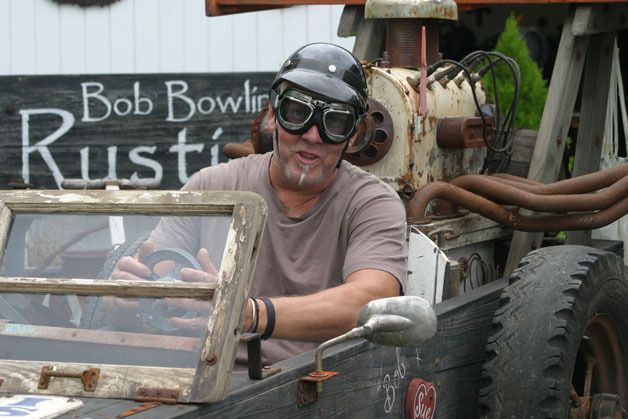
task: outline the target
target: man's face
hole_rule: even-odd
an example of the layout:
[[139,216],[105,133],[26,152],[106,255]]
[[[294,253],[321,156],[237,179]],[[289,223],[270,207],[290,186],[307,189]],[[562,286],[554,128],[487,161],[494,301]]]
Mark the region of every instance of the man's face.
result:
[[269,115],[269,128],[274,132],[276,128],[278,137],[275,146],[275,157],[272,164],[276,165],[284,179],[293,187],[306,188],[326,187],[334,178],[336,171],[336,167],[347,143],[333,144],[325,143],[321,138],[317,125],[312,125],[303,134],[292,134],[288,132],[276,121],[274,113],[271,107]]

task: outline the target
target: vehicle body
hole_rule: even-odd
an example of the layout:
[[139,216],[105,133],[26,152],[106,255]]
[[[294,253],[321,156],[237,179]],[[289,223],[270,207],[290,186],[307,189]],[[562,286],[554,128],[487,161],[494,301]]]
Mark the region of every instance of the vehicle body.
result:
[[[383,30],[375,20],[364,20],[356,13],[363,2],[354,2],[346,17],[357,36],[355,53],[370,62],[366,67],[371,96],[370,111],[373,118],[369,133],[348,154],[347,158],[379,177],[398,191],[408,204],[409,288],[405,294],[422,296],[433,304],[439,321],[435,336],[430,341],[408,347],[390,347],[357,338],[326,349],[322,367],[314,365],[315,352],[306,353],[265,368],[249,359],[249,373],[234,372],[228,379],[249,272],[253,269],[256,237],[261,233],[261,209],[238,215],[238,201],[215,207],[231,215],[237,226],[254,219],[256,233],[244,238],[244,255],[238,264],[228,265],[243,282],[221,297],[225,308],[219,312],[229,325],[213,330],[209,323],[199,364],[172,384],[143,384],[141,368],[131,375],[130,381],[118,384],[103,372],[105,387],[98,395],[72,383],[76,379],[51,376],[51,390],[20,387],[23,376],[4,381],[0,390],[81,396],[84,405],[76,411],[82,418],[98,414],[121,417],[141,412],[144,417],[393,417],[446,418],[489,416],[569,417],[622,417],[628,407],[628,279],[627,267],[614,253],[621,247],[616,243],[579,244],[588,238],[568,235],[569,246],[541,247],[541,238],[512,230],[535,232],[590,229],[627,214],[627,164],[613,171],[555,184],[560,193],[536,203],[518,197],[521,190],[534,199],[542,186],[510,177],[477,176],[487,152],[482,133],[488,123],[475,108],[486,101],[482,86],[459,74],[436,81],[438,66],[428,75],[428,67],[439,59],[433,18],[452,19],[455,3],[421,2],[415,10],[400,2],[371,2],[370,12],[388,20],[388,39],[398,36],[406,23],[413,27],[407,43],[416,47],[407,53],[396,43],[386,44],[387,58],[380,57]],[[598,82],[593,74],[604,74],[605,49],[592,47],[594,41],[610,45],[612,32],[625,27],[625,5],[595,4],[576,7],[565,24],[546,108],[530,166],[529,178],[546,184],[557,180],[563,141],[573,111],[582,72],[586,90]],[[3,232],[8,231],[13,210],[59,213],[88,211],[80,203],[93,196],[111,222],[122,212],[168,212],[155,210],[154,202],[172,202],[172,211],[200,211],[186,194],[156,193],[154,198],[138,193],[124,197],[128,205],[115,210],[122,198],[113,193],[34,192],[7,196]],[[586,136],[600,129],[597,112],[606,101],[603,87],[583,100],[576,169],[581,175],[596,171],[590,149],[595,140]],[[208,11],[215,13],[223,6],[241,11],[276,5],[274,1],[231,2],[207,0]],[[612,192],[608,203],[587,209],[572,207],[603,187]],[[509,204],[542,212],[554,210],[563,214],[538,218],[509,208]],[[96,283],[79,292],[93,292],[96,284],[104,295],[126,295],[124,291],[109,291],[116,286]],[[31,383],[44,378],[43,362],[29,370]],[[246,336],[253,353],[260,340]],[[455,205],[430,204],[435,199],[446,199]],[[262,138],[252,142],[254,151],[261,151]],[[29,292],[36,292],[42,281],[33,281]],[[603,19],[609,24],[601,30],[596,23]],[[176,374],[160,371],[170,381]],[[219,333],[220,353],[213,333]],[[438,217],[426,218],[426,209]],[[132,294],[145,297],[145,289]],[[163,285],[164,297],[171,285]],[[141,400],[144,404],[118,398]]]

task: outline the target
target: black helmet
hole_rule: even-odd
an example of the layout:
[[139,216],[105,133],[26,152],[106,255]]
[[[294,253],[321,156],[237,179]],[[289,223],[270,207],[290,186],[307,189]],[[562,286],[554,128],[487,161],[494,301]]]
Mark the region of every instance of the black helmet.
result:
[[281,67],[271,85],[270,91],[271,101],[274,105],[275,95],[281,95],[282,82],[289,82],[308,90],[339,102],[351,104],[357,108],[360,113],[365,113],[367,109],[368,89],[364,72],[360,63],[349,51],[337,45],[326,43],[314,43],[303,46],[291,55]]

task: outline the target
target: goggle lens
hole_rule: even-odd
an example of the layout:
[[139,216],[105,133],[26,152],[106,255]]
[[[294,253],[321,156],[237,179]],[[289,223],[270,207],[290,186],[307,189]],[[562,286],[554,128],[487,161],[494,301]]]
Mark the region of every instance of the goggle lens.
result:
[[323,119],[326,130],[329,134],[340,136],[346,136],[352,133],[355,125],[355,116],[351,113],[340,111],[330,110],[325,113]]
[[348,140],[355,131],[357,122],[354,108],[350,105],[342,103],[329,103],[316,99],[294,90],[288,90],[279,98],[277,110],[278,114],[278,120],[282,127],[289,132],[296,134],[301,134],[308,130],[312,124],[316,125],[323,140],[328,143],[337,144]]
[[303,126],[311,117],[314,109],[310,107],[306,104],[289,97],[286,97],[280,101],[279,113],[283,120],[296,126]]

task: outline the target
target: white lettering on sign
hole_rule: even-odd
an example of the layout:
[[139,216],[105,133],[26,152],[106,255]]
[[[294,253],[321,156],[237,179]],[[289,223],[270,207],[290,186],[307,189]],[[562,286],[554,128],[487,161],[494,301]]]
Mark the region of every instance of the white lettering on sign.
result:
[[179,132],[178,137],[178,144],[170,147],[170,153],[177,153],[178,163],[178,176],[181,183],[186,183],[189,179],[187,172],[187,167],[186,154],[189,152],[194,152],[201,153],[204,147],[204,144],[200,144],[186,145],[186,135],[187,129],[184,129]]
[[[150,168],[154,171],[155,175],[150,179],[156,182],[160,183],[163,177],[163,168],[160,163],[155,160],[142,156],[141,153],[154,154],[157,148],[156,146],[140,146],[133,149],[129,152],[129,158],[133,163]],[[139,180],[140,178],[136,171],[131,176],[131,180]]]
[[[64,178],[62,171],[60,153],[55,161],[55,142],[73,129],[79,117],[66,110],[46,107],[38,109],[23,109],[19,111],[21,118],[21,137],[22,177],[25,183],[31,183],[33,154],[39,154],[60,189]],[[241,95],[194,95],[185,79],[164,81],[165,92],[161,96],[165,98],[163,121],[171,123],[185,123],[196,115],[250,113],[259,113],[269,95],[263,93],[247,79],[243,81]],[[134,81],[126,94],[115,91],[115,97],[107,94],[106,87],[103,83],[91,80],[80,83],[82,114],[79,121],[88,124],[97,124],[112,118],[139,118],[151,115],[156,111],[155,95],[142,90],[141,81]],[[178,132],[175,143],[162,150],[176,155],[178,180],[182,183],[189,181],[187,162],[190,153],[202,153],[208,144],[211,165],[218,165],[220,150],[218,141],[225,131],[219,126],[208,130],[204,141],[190,142],[188,129],[184,125]],[[155,156],[159,149],[153,145],[143,145],[129,149],[128,156],[118,155],[121,144],[107,144],[107,178],[116,178],[121,164],[131,163],[152,170],[151,180],[162,181],[164,174],[164,166]],[[93,160],[94,146],[84,145],[76,151],[76,158],[80,166],[80,177],[87,181],[92,177],[103,177],[90,172],[90,153]],[[51,118],[60,117],[59,126],[53,122],[49,132],[35,131],[35,125],[40,119],[36,115],[44,115],[47,127]],[[57,146],[58,152],[68,156],[68,142]],[[140,178],[138,171],[133,171],[130,178],[136,180]],[[243,139],[234,137],[235,142]]]
[[[70,130],[74,123],[75,119],[73,115],[67,111],[59,109],[34,109],[30,110],[19,110],[22,117],[22,177],[25,183],[30,183],[30,154],[34,152],[38,152],[52,173],[56,183],[60,187],[63,177],[48,147],[50,145]],[[40,115],[42,114],[54,114],[58,115],[62,118],[62,122],[58,129],[43,139],[32,145],[30,137],[30,115]]]
[[[222,114],[231,113],[258,113],[268,98],[268,94],[258,94],[258,86],[251,87],[250,80],[246,79],[243,84],[243,94],[238,96],[204,96],[195,100],[189,93],[189,84],[183,80],[170,80],[165,82],[166,92],[167,113],[165,120],[169,122],[185,122],[189,120],[198,112],[204,115],[212,114],[217,108]],[[154,110],[154,102],[148,97],[142,95],[140,81],[133,82],[133,90],[132,99],[123,97],[118,98],[112,101],[104,94],[105,87],[102,83],[89,81],[81,83],[83,112],[81,122],[98,122],[108,119],[114,114],[118,116],[139,115],[150,115]],[[105,109],[96,115],[92,108],[97,106]]]
[[[217,144],[212,146],[210,151],[211,153],[211,165],[213,166],[218,164],[219,147]],[[219,137],[223,134],[224,130],[220,127],[218,127],[214,132],[212,136],[212,141],[217,141]]]
[[[140,82],[133,83],[133,101],[127,98],[119,98],[112,102],[107,97],[102,94],[105,89],[104,84],[97,82],[85,82],[81,83],[82,93],[83,115],[82,122],[97,122],[105,120],[111,116],[112,111],[119,116],[127,116],[134,110],[134,115],[147,115],[151,114],[154,108],[152,100],[146,97],[142,97],[140,90]],[[104,106],[106,111],[102,114],[94,117],[90,111],[93,103],[99,103]]]
[[[102,83],[92,82],[86,82],[82,83],[81,82],[83,102],[83,115],[82,122],[95,122],[107,119],[111,113],[112,109],[110,101],[104,96],[100,95],[104,90],[104,86]],[[105,106],[106,110],[105,114],[99,117],[92,117],[90,114],[90,100],[97,100]],[[90,91],[88,90],[93,87],[97,87],[97,91]]]
[[[140,82],[135,82],[133,86],[134,90],[135,108],[134,115],[148,115],[152,113],[153,109],[153,103],[150,99],[145,97],[141,97],[140,90]],[[142,104],[146,104],[146,108],[144,111],[142,108]]]
[[414,419],[433,419],[435,411],[436,397],[436,391],[434,387],[430,382],[428,387],[425,383],[421,383],[417,388],[414,396],[413,405],[413,415]]
[[[167,95],[168,115],[165,121],[174,122],[184,122],[190,119],[195,114],[195,104],[193,100],[183,94],[188,91],[188,85],[185,81],[177,80],[172,81],[168,81],[165,83],[167,88]],[[188,108],[188,112],[186,116],[182,117],[174,117],[174,99],[178,99],[186,104]],[[172,90],[175,85],[181,88],[177,91]]]
[[391,413],[394,406],[396,396],[396,392],[399,388],[401,381],[405,376],[406,372],[406,367],[404,362],[400,360],[400,348],[396,348],[397,363],[397,367],[392,376],[389,374],[384,375],[383,383],[377,389],[383,388],[386,394],[386,398],[384,402],[384,409],[387,414]]

